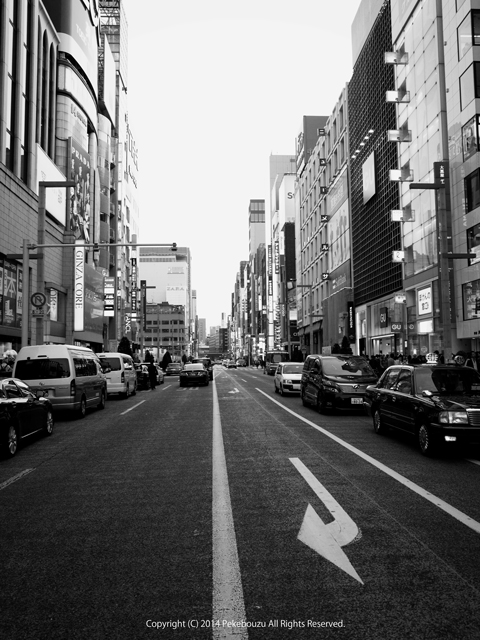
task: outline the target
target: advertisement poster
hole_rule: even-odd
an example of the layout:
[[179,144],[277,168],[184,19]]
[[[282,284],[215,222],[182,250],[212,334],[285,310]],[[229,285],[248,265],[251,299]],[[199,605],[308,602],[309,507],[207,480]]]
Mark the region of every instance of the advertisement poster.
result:
[[3,280],[4,282],[3,273],[3,261],[4,260],[0,259],[0,325],[3,325]]
[[99,334],[99,341],[103,340],[104,306],[103,298],[104,278],[103,271],[98,271],[91,265],[85,263],[84,278],[84,288],[85,292],[84,311],[84,331],[87,331]]
[[17,307],[17,265],[4,259],[3,266],[3,326],[16,327],[20,326],[20,320],[17,321],[17,315],[16,311]]
[[88,243],[90,240],[90,217],[91,213],[90,194],[90,156],[76,141],[72,139],[71,144],[71,162],[70,179],[75,182],[75,187],[70,187],[70,204],[69,202],[70,216],[69,227],[74,233],[76,240],[83,240]]

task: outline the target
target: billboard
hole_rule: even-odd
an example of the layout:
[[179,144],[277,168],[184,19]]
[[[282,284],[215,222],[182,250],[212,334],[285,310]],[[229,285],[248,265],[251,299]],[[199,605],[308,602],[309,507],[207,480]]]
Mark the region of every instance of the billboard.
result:
[[98,76],[97,72],[98,62],[98,48],[100,44],[100,25],[99,4],[98,0],[46,0],[42,1],[58,33],[60,40],[59,50],[72,56],[82,69],[97,97],[98,91]]
[[[45,197],[46,211],[62,225],[66,226],[66,214],[67,188],[51,187],[45,190]],[[63,174],[37,143],[37,177],[36,192],[38,196],[38,182],[43,181],[65,181],[66,178]]]
[[70,187],[69,218],[69,228],[74,234],[76,240],[82,240],[88,243],[90,240],[90,215],[91,211],[90,196],[90,155],[73,139],[71,139],[71,160],[70,179],[75,182],[75,187]]
[[22,324],[22,296],[23,280],[22,282],[23,273],[22,268],[16,264],[0,257],[0,325],[11,327],[20,328]]
[[116,91],[116,64],[105,33],[103,36],[104,60],[103,91],[103,98],[104,104],[110,118],[111,122],[115,124]]

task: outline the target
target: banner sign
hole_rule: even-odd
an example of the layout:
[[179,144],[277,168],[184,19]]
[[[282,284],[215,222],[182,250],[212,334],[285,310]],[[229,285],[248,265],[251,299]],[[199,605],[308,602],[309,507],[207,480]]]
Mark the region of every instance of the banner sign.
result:
[[74,267],[74,331],[84,331],[84,315],[85,293],[85,250],[82,242],[77,241],[75,246]]

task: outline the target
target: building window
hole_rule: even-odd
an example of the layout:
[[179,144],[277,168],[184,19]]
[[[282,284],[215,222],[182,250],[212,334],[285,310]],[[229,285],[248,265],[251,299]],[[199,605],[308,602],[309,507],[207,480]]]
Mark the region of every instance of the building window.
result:
[[467,247],[469,253],[475,253],[477,257],[469,260],[469,265],[471,265],[480,262],[480,224],[477,224],[467,230]]
[[476,114],[462,129],[462,140],[463,156],[464,160],[465,160],[475,154],[478,150],[478,120],[479,118]]
[[460,86],[461,108],[463,109],[474,99],[480,97],[480,63],[476,62],[467,68],[460,78]]
[[465,178],[465,194],[466,200],[467,212],[469,212],[476,208],[480,205],[480,170],[478,169],[472,173]]
[[480,45],[480,11],[471,11],[466,17],[460,25],[457,31],[458,35],[458,50],[459,60],[463,58],[472,46]]

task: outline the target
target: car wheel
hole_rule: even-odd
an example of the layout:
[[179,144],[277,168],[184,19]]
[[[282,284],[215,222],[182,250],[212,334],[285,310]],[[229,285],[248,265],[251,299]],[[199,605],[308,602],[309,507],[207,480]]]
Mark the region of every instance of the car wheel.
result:
[[420,451],[424,456],[429,456],[433,454],[435,448],[430,430],[427,425],[421,424],[418,430],[417,434]]
[[208,378],[205,384],[205,386],[208,386],[209,385],[209,381]]
[[303,406],[307,406],[308,404],[303,391],[302,389],[301,394],[301,398]]
[[105,408],[106,400],[106,393],[104,389],[102,389],[100,395],[100,401],[97,407],[99,410],[103,410]]
[[82,396],[80,402],[80,406],[78,410],[78,418],[82,419],[85,417],[87,408],[86,404],[86,400],[85,396]]
[[124,398],[127,399],[129,398],[130,394],[130,388],[128,382],[126,388],[126,389],[123,395]]
[[134,386],[131,396],[132,394],[132,396],[136,395],[137,391],[137,384],[135,381]]
[[378,409],[376,409],[373,416],[373,425],[375,433],[380,434],[380,435],[386,433],[387,429],[383,422],[381,415]]
[[10,425],[8,430],[7,449],[7,453],[9,457],[13,457],[16,453],[18,449],[18,436],[17,429],[15,425]]
[[278,390],[276,382],[275,381],[274,386],[275,393],[279,393],[279,390]]
[[325,400],[323,394],[319,391],[317,398],[317,409],[319,413],[325,413],[326,411],[326,405]]
[[284,396],[285,395],[284,390],[282,384],[280,384],[280,387],[279,392],[281,396]]
[[47,416],[45,428],[44,430],[46,435],[52,435],[53,431],[54,422],[52,410],[48,408],[47,412]]

